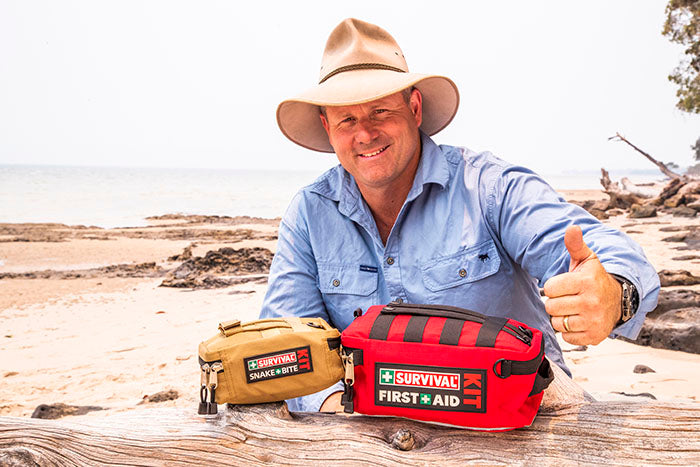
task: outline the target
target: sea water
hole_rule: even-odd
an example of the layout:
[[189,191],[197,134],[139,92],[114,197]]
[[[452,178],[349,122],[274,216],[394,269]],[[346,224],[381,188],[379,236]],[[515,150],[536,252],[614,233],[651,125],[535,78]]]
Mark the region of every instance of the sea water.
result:
[[[243,215],[270,218],[281,217],[296,192],[319,176],[318,172],[260,170],[135,168],[43,166],[16,166],[0,165],[0,223],[54,222],[72,225],[91,225],[108,228],[147,225],[145,217],[173,213],[238,216]],[[573,173],[542,175],[555,189],[600,189],[599,173],[595,171]],[[663,178],[658,172],[650,171],[610,174],[613,179],[626,175],[636,182],[649,182]]]

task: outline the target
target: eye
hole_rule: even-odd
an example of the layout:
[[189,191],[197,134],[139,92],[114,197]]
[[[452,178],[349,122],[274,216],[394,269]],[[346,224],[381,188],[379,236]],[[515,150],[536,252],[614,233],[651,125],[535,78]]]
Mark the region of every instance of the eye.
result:
[[354,122],[354,117],[353,117],[350,116],[343,119],[338,123],[343,124],[345,124],[346,125],[351,123]]

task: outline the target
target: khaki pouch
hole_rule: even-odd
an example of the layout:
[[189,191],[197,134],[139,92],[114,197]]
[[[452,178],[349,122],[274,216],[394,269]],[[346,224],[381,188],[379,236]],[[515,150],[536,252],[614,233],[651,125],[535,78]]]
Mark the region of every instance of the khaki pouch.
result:
[[344,374],[339,350],[340,344],[340,333],[321,318],[286,317],[260,320],[244,323],[236,320],[220,323],[218,334],[201,343],[198,350],[201,369],[201,381],[199,414],[216,413],[216,403],[251,404],[278,401],[314,393],[331,386],[340,380]]

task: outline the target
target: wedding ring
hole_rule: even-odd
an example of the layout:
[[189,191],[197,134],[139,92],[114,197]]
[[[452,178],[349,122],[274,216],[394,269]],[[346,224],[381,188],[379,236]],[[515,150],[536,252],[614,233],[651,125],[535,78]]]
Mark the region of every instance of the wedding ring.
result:
[[570,315],[566,315],[563,319],[563,326],[565,330],[567,333],[572,332],[570,328],[569,327],[568,318],[569,320]]

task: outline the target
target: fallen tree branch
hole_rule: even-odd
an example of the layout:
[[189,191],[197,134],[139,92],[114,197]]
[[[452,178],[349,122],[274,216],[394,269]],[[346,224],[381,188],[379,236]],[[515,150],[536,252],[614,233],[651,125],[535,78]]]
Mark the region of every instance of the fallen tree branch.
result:
[[622,141],[624,142],[643,155],[650,161],[658,167],[661,172],[665,175],[670,178],[683,178],[682,176],[672,171],[663,163],[657,160],[650,155],[633,144],[629,141],[623,136],[616,132],[616,135],[608,138],[608,140]]
[[476,432],[432,425],[391,417],[348,416],[316,413],[289,413],[284,403],[223,408],[218,415],[203,417],[195,414],[195,410],[157,409],[129,412],[100,418],[90,417],[71,422],[10,417],[0,417],[0,464],[21,465],[82,465],[86,464],[191,465],[327,464],[368,465],[523,464],[607,464],[624,465],[667,464],[696,465],[700,463],[700,405],[657,402],[590,402],[576,383],[565,381],[559,369],[556,382],[546,393],[540,413],[531,427],[503,433]]

